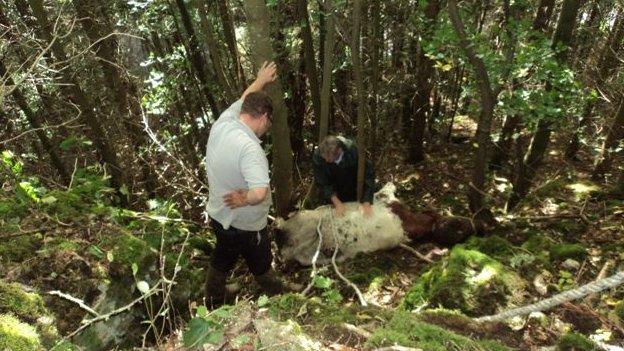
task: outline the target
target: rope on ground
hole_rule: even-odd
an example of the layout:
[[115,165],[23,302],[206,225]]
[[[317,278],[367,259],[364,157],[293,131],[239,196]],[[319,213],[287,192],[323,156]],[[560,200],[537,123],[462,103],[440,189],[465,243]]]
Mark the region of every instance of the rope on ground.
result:
[[540,312],[551,308],[566,302],[581,298],[593,293],[595,293],[624,284],[624,270],[604,279],[594,281],[580,287],[570,290],[564,292],[534,304],[529,305],[507,311],[494,315],[481,317],[474,319],[477,322],[496,322],[505,320],[510,318],[535,312]]
[[[316,263],[318,259],[322,245],[322,235],[321,231],[322,219],[322,215],[318,223],[317,227],[317,231],[319,239],[319,241],[316,252],[314,254],[311,261],[312,265],[311,280],[307,287],[301,292],[304,296],[308,294],[314,284],[314,280],[317,273]],[[331,208],[328,210],[331,211]]]
[[332,264],[336,273],[345,283],[353,288],[357,295],[361,305],[364,306],[369,306],[363,295],[357,286],[345,277],[342,274],[339,270],[335,260],[339,248],[338,239],[336,232],[336,228],[333,216],[333,212],[330,208],[330,219],[334,241],[335,248],[332,257]]

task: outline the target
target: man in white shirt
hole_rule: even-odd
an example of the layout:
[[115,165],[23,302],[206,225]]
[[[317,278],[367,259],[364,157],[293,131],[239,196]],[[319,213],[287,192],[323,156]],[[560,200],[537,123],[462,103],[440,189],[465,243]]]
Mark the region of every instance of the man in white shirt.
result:
[[243,256],[250,270],[263,289],[270,294],[275,294],[284,290],[284,284],[271,267],[272,255],[267,230],[267,217],[271,203],[269,171],[267,158],[262,147],[260,138],[267,132],[271,125],[273,109],[271,100],[262,90],[266,84],[273,82],[276,78],[276,64],[265,62],[259,71],[256,80],[246,89],[241,98],[224,111],[211,128],[206,150],[206,166],[209,185],[209,197],[207,209],[217,240],[216,246],[207,275],[206,297],[216,302],[223,301],[226,297],[225,281],[228,273],[234,266],[239,256]]

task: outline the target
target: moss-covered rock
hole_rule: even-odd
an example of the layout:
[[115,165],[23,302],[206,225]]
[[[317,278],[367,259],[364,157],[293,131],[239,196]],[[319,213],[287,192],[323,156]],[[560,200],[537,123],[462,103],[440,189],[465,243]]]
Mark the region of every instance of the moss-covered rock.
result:
[[17,318],[10,314],[0,314],[0,350],[23,351],[37,351],[43,349],[39,337],[39,336],[34,327],[28,324],[22,322]]
[[554,260],[563,261],[567,259],[573,259],[581,261],[585,259],[587,255],[587,251],[586,248],[579,244],[554,244],[550,249],[550,257]]
[[119,235],[107,238],[100,244],[107,251],[110,262],[110,275],[114,277],[126,277],[132,275],[132,264],[137,264],[140,273],[143,273],[155,264],[158,257],[157,252],[141,239],[120,229],[121,231]]
[[38,233],[30,235],[22,235],[6,240],[0,241],[0,262],[4,261],[11,262],[20,262],[30,257],[32,257],[40,246],[43,236]]
[[494,351],[511,350],[507,347],[492,340],[475,340],[452,332],[437,326],[423,322],[416,315],[406,311],[397,310],[389,321],[383,327],[376,330],[368,341],[366,346],[373,347],[377,347],[398,344],[402,346],[418,348],[430,351],[445,351],[453,349],[460,349],[466,351]]
[[38,294],[24,291],[19,284],[5,282],[0,280],[0,313],[4,314],[11,313],[22,319],[30,321],[35,321],[40,317],[49,314],[46,309],[42,299]]
[[407,294],[403,302],[403,307],[409,310],[413,309],[424,304],[435,307],[440,306],[449,309],[458,309],[470,316],[477,316],[496,313],[499,308],[506,307],[510,302],[516,304],[521,302],[521,293],[526,285],[520,277],[500,263],[484,253],[474,250],[470,250],[461,245],[453,248],[447,259],[435,265],[418,279]]
[[504,257],[509,257],[514,254],[516,250],[510,242],[503,238],[497,235],[493,235],[488,237],[478,237],[474,236],[465,244],[466,248],[473,249],[481,252],[495,258]]
[[562,336],[557,343],[557,351],[597,351],[602,349],[598,345],[583,335],[578,333],[571,332]]

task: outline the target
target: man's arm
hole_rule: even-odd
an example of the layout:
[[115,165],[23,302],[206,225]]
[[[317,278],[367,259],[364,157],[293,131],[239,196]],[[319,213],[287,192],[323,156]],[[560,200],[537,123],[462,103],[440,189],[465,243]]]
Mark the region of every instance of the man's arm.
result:
[[227,194],[223,198],[225,203],[229,208],[234,209],[240,207],[257,205],[265,200],[268,194],[268,187],[262,187],[260,188],[253,188],[248,190],[244,189],[240,189]]
[[262,90],[266,84],[274,81],[277,77],[277,68],[275,62],[269,62],[265,61],[262,65],[258,72],[257,76],[255,80],[243,93],[240,100],[244,100],[248,94]]

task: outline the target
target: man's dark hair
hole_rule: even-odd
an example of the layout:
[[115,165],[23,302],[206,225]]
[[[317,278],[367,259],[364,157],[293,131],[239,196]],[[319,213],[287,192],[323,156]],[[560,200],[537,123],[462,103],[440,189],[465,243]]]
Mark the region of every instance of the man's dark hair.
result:
[[241,113],[246,113],[250,115],[255,118],[261,117],[264,113],[267,113],[270,120],[272,117],[273,111],[273,107],[271,98],[265,93],[260,91],[250,93],[246,96],[242,104]]

